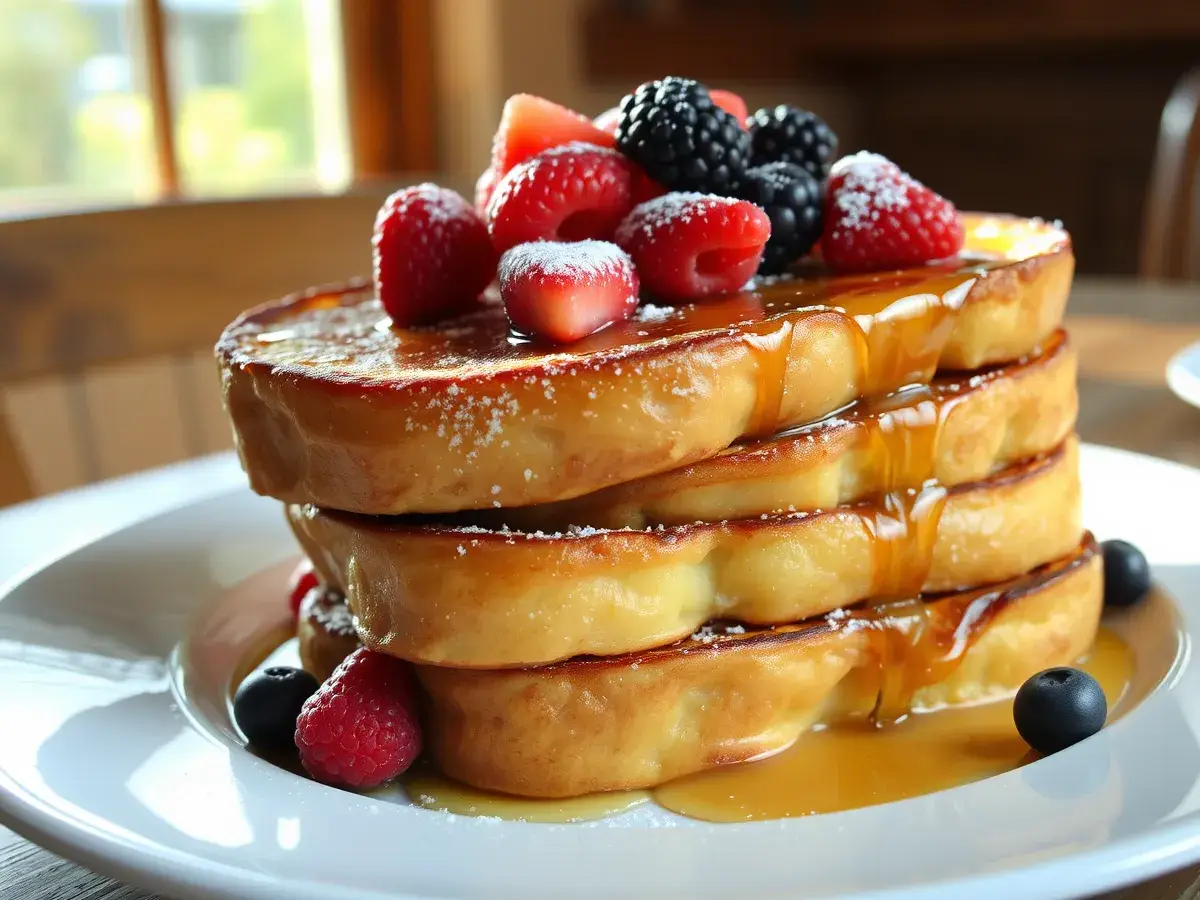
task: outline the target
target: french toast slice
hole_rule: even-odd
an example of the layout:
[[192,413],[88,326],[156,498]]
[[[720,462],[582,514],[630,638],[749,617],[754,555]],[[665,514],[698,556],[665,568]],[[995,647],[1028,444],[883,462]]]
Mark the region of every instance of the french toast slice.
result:
[[765,624],[797,621],[865,600],[949,590],[1002,581],[1063,555],[1078,543],[1082,530],[1076,439],[1072,436],[1053,452],[972,483],[944,489],[937,486],[825,511],[637,530],[576,529],[556,534],[487,529],[457,521],[430,522],[360,516],[293,504],[288,511],[293,530],[324,580],[349,597],[360,638],[370,647],[417,663],[484,668],[538,665],[583,654],[612,655],[657,646],[685,636],[713,618]]
[[917,489],[931,479],[948,487],[980,480],[1007,466],[1055,449],[1073,432],[1078,408],[1076,353],[1062,330],[1050,338],[1041,355],[971,373],[940,373],[928,387],[915,386],[885,398],[861,401],[829,418],[764,439],[740,442],[709,458],[672,471],[621,484],[571,500],[535,506],[472,512],[473,521],[492,527],[558,531],[581,525],[608,528],[637,528],[756,517],[763,514],[829,509],[890,491]]
[[1027,356],[1050,337],[1060,324],[1074,270],[1069,235],[1042,221],[991,215],[966,215],[966,245],[960,259],[910,270],[839,277],[810,273],[792,279],[769,279],[741,293],[668,308],[643,302],[632,318],[568,346],[546,346],[514,336],[498,302],[484,303],[478,312],[425,329],[394,327],[366,285],[313,291],[250,311],[228,326],[216,347],[225,403],[243,466],[255,491],[281,500],[369,514],[399,514],[519,506],[567,499],[707,458],[738,440],[818,419],[862,396],[883,396],[905,385],[928,382],[937,369],[970,369]]
[[[421,666],[416,670],[427,697],[426,733],[431,757],[445,774],[476,787],[531,797],[564,797],[615,789],[647,787],[714,766],[749,760],[784,749],[813,723],[873,715],[879,718],[1004,697],[1040,669],[1075,662],[1094,641],[1102,605],[1101,558],[1089,535],[1060,560],[994,587],[868,609],[841,610],[811,622],[765,629],[712,625],[670,646],[618,657],[574,659],[540,668],[490,671]],[[302,647],[321,641],[319,630],[302,639]]]

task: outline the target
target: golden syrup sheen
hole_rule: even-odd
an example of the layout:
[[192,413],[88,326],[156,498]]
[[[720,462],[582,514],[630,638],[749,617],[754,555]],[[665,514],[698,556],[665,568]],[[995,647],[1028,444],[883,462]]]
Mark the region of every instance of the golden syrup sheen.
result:
[[[897,723],[878,727],[865,722],[832,726],[806,733],[790,748],[768,759],[699,773],[655,788],[651,794],[658,804],[689,817],[718,822],[775,819],[841,811],[890,802],[952,788],[1009,771],[1035,758],[1014,727],[1010,699],[913,715]],[[1111,709],[1116,709],[1133,675],[1133,655],[1129,646],[1111,630],[1101,628],[1091,653],[1080,665],[1102,684]]]
[[625,811],[647,802],[650,798],[649,791],[621,791],[561,799],[532,799],[499,794],[473,788],[442,776],[431,766],[418,766],[404,777],[402,783],[411,802],[423,808],[470,816],[495,817],[511,820],[566,823],[599,819]]

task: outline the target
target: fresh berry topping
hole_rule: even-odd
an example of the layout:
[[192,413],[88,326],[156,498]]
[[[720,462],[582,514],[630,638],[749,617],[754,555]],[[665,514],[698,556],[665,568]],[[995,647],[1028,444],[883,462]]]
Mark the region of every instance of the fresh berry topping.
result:
[[824,121],[814,113],[788,105],[780,105],[770,109],[758,109],[749,122],[752,145],[751,165],[757,166],[776,161],[790,162],[801,166],[820,181],[825,179],[836,156],[837,137]]
[[294,619],[297,617],[302,600],[311,590],[319,585],[319,579],[310,560],[305,557],[293,571],[289,579],[289,608]]
[[1106,606],[1123,607],[1135,605],[1147,596],[1151,588],[1151,574],[1149,564],[1144,554],[1132,544],[1119,540],[1110,540],[1101,543],[1104,571],[1104,602]]
[[545,99],[527,94],[518,94],[510,97],[505,104],[498,130],[493,141],[492,166],[500,177],[508,173],[512,168],[545,150],[574,141],[589,143],[604,147],[612,147],[614,143],[613,135],[595,126],[587,117]]
[[746,167],[750,149],[750,137],[735,118],[715,104],[706,88],[697,82],[676,77],[644,83],[633,93],[624,98],[619,108],[621,115],[616,134],[617,148],[645,168],[648,175],[668,189],[709,191],[720,194],[733,193]]
[[493,244],[499,253],[522,243],[541,240],[557,241],[606,240],[611,238],[616,227],[633,206],[631,181],[634,168],[626,158],[616,151],[582,143],[570,143],[543,152],[512,170],[497,186],[489,208],[488,227]]
[[905,267],[953,256],[962,248],[964,237],[962,222],[953,204],[914,179],[884,157],[869,153],[859,153],[841,160],[831,169],[825,205],[825,228],[821,244],[824,259],[829,266],[838,271],[866,271]]
[[481,217],[486,217],[487,210],[492,196],[501,176],[497,174],[497,170],[489,165],[476,181],[474,197],[474,208]]
[[460,313],[472,307],[495,275],[496,259],[484,222],[462,197],[450,190],[427,183],[399,190],[387,199],[377,215],[373,240],[375,288],[385,310],[397,326],[425,324]]
[[271,753],[290,752],[294,747],[294,736],[298,717],[304,704],[318,689],[318,683],[312,675],[300,669],[280,666],[269,668],[248,677],[237,689],[233,702],[234,720],[253,747]]
[[1107,715],[1107,701],[1101,685],[1088,673],[1073,668],[1061,667],[1046,670],[1033,676],[1024,683],[1015,697],[1013,707],[1014,722],[1020,735],[1034,750],[1044,754],[1055,753],[1099,732],[1105,723]]
[[619,107],[611,107],[600,114],[593,119],[593,124],[602,131],[611,135],[615,135],[620,116],[620,111]]
[[771,232],[770,220],[764,211],[752,203],[742,200],[695,193],[670,193],[636,207],[617,229],[616,241],[634,259],[643,285],[658,298],[684,300],[739,290],[755,274]]
[[730,91],[718,89],[711,89],[709,93],[713,103],[730,114],[740,125],[747,121],[748,109],[744,100],[738,95]]
[[422,748],[422,734],[418,718],[416,688],[410,665],[401,660],[360,647],[343,661],[320,689],[305,703],[293,733],[302,764],[314,779],[330,784],[354,788],[371,788],[386,782],[406,771]]
[[771,232],[759,269],[759,273],[772,274],[781,272],[811,249],[821,236],[823,198],[820,182],[804,169],[792,163],[777,162],[746,170],[738,195],[762,208],[770,218]]
[[638,205],[667,193],[666,189],[647,175],[641,168],[634,166],[631,177],[631,207]]
[[577,243],[527,242],[508,250],[501,259],[499,273],[500,292],[510,321],[517,331],[556,342],[565,343],[578,340],[614,322],[628,318],[637,306],[639,282],[632,260],[616,244],[588,239]]

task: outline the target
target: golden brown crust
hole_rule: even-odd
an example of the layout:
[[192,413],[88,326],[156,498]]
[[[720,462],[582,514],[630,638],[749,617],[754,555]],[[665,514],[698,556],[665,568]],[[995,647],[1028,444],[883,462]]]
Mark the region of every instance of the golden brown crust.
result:
[[[417,672],[429,696],[429,741],[434,758],[448,774],[479,787],[533,796],[567,796],[594,791],[647,786],[718,764],[744,760],[783,748],[814,721],[864,716],[883,693],[916,710],[987,700],[1012,691],[1036,670],[1075,661],[1094,639],[1102,604],[1100,561],[1090,537],[1082,546],[1056,563],[996,587],[875,610],[871,619],[862,612],[832,614],[823,620],[759,631],[710,625],[698,635],[670,646],[618,657],[576,659],[536,669],[487,671],[420,667]],[[324,662],[309,670],[325,679],[346,651],[341,637],[301,627],[301,654]],[[894,641],[899,632],[879,622],[911,623],[918,616],[927,626],[920,641]],[[965,621],[973,621],[968,651],[960,659],[950,650]]]
[[[1077,544],[1082,530],[1076,442],[1071,437],[1055,453],[950,491],[937,517],[937,491],[926,491],[911,510],[891,511],[875,502],[821,512],[635,531],[582,530],[558,535],[494,531],[472,527],[439,527],[292,506],[289,515],[296,535],[324,578],[347,594],[356,613],[360,638],[370,647],[420,663],[487,668],[541,664],[581,654],[609,655],[656,646],[688,634],[705,621],[726,616],[755,624],[796,621],[871,598],[954,589],[1005,580],[1062,555]],[[907,513],[909,528],[891,517]]]
[[1010,360],[1031,352],[1059,326],[1069,290],[1074,260],[1066,233],[1042,223],[1004,217],[968,217],[968,250],[980,256],[955,265],[840,279],[800,279],[673,309],[643,305],[633,319],[565,348],[543,349],[509,339],[502,311],[494,305],[431,330],[395,330],[367,293],[304,295],[252,311],[231,324],[216,347],[224,393],[240,456],[255,491],[284,500],[372,514],[449,511],[541,503],[575,497],[615,483],[668,470],[712,455],[741,437],[814,420],[863,395],[881,395],[905,384],[928,381],[936,367],[972,367]]
[[[418,674],[430,700],[428,744],[435,762],[447,775],[477,787],[529,796],[560,797],[607,790],[646,787],[713,766],[750,759],[785,748],[815,721],[866,714],[889,678],[903,677],[902,664],[879,670],[879,630],[850,627],[846,618],[743,639],[706,644],[696,641],[637,657],[571,662],[541,669],[480,671],[419,667]],[[985,603],[986,621],[959,665],[935,654],[932,682],[918,688],[910,703],[917,710],[1009,694],[1037,670],[1075,661],[1094,640],[1102,604],[1100,559],[1088,545],[1064,569],[1033,573],[974,601],[974,611]],[[912,612],[947,627],[962,620],[963,596],[935,600]]]
[[1056,448],[1073,432],[1077,413],[1076,354],[1063,331],[1052,337],[1042,355],[968,374],[946,373],[938,376],[927,389],[916,387],[886,399],[862,401],[833,417],[765,439],[737,444],[710,458],[676,470],[624,483],[572,500],[527,507],[471,513],[468,518],[491,527],[557,531],[576,524],[618,529],[747,518],[763,514],[829,509],[889,491],[917,488],[932,478],[946,487],[978,481],[1005,467]]

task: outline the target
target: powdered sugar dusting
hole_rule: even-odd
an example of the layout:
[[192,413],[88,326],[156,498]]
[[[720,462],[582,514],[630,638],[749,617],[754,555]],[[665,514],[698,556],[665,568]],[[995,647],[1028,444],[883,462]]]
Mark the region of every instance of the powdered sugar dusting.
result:
[[506,283],[519,279],[523,280],[531,278],[565,280],[580,283],[600,283],[626,277],[633,271],[633,262],[621,248],[612,243],[595,239],[569,243],[547,242],[533,242],[518,245],[505,252],[500,261],[499,276],[502,291]]
[[702,626],[696,632],[691,635],[691,640],[706,644],[710,644],[721,637],[729,636],[742,635],[746,633],[745,626],[738,624],[716,624],[710,623]]
[[420,208],[421,214],[430,225],[441,226],[454,222],[476,220],[477,215],[469,203],[457,193],[447,188],[431,183],[424,183],[400,190],[387,199],[379,214],[381,218],[394,208],[400,210],[401,214],[413,207]]
[[636,207],[622,223],[616,234],[617,242],[623,244],[632,239],[639,230],[646,236],[651,236],[655,231],[686,225],[695,219],[706,215],[715,209],[735,206],[743,201],[733,198],[695,192],[670,192],[645,202]]
[[910,206],[910,190],[922,186],[882,155],[863,151],[840,160],[831,171],[830,180],[842,179],[833,194],[833,204],[840,213],[838,227],[860,231],[870,227],[885,214],[895,214]]

